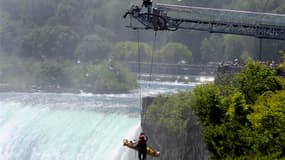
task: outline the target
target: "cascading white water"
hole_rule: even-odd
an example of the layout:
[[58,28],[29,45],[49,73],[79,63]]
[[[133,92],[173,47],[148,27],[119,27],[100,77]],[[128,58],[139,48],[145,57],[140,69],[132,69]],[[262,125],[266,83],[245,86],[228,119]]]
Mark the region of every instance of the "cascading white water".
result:
[[[0,160],[121,160],[134,159],[134,152],[129,154],[130,150],[122,146],[122,138],[134,138],[140,130],[140,117],[139,96],[136,90],[134,93],[113,95],[107,94],[94,95],[90,94],[67,94],[45,93],[0,93]],[[191,88],[195,85],[185,85],[161,83],[155,83],[151,86],[143,90],[143,95],[155,94],[173,91],[180,87],[187,89],[187,87]]]
[[[18,93],[16,94],[10,94],[11,98],[1,100],[0,104],[1,108],[0,117],[0,159],[14,160],[70,160],[74,159],[87,160],[111,160],[120,154],[115,152],[121,147],[122,139],[126,137],[130,129],[138,126],[139,122],[139,117],[135,115],[137,113],[128,112],[127,110],[119,111],[119,109],[125,107],[123,103],[117,103],[111,107],[109,106],[110,111],[102,111],[96,106],[92,106],[91,102],[93,101],[103,105],[104,98],[109,99],[110,97],[101,96],[81,97],[77,95],[72,95],[42,94],[30,94]],[[75,99],[80,100],[77,104],[82,106],[68,108],[74,105]],[[97,109],[101,111],[91,111]]]

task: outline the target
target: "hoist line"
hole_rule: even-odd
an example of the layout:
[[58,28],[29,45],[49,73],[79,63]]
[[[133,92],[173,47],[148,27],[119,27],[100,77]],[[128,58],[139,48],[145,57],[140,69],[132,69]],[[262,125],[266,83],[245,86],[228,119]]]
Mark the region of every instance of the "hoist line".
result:
[[[138,29],[137,31],[137,63],[138,71],[137,78],[140,82],[141,76],[141,60],[140,45],[140,33]],[[139,103],[141,111],[142,111],[142,92],[141,85],[139,82]]]
[[[140,40],[140,33],[138,29],[137,31],[137,64],[138,70],[137,79],[140,80],[141,78],[141,57]],[[153,81],[152,80],[153,65],[154,61],[154,52],[156,49],[157,34],[157,30],[156,32],[155,30],[154,37],[151,53],[151,61],[149,77],[149,82]],[[141,84],[138,85],[140,85],[139,88],[139,103],[141,111],[142,111],[142,104],[143,106],[142,97],[142,91]],[[149,84],[150,86],[150,83]]]
[[153,66],[154,56],[154,52],[156,49],[156,45],[157,35],[157,31],[154,32],[154,37],[152,49],[151,54],[151,64],[150,69],[149,80],[151,83],[152,79]]

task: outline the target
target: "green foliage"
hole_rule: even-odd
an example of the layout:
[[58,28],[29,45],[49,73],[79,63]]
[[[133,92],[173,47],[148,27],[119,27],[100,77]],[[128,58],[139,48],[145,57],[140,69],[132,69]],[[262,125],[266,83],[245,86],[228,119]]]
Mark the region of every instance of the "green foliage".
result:
[[285,158],[280,158],[279,154],[273,154],[265,156],[263,155],[258,155],[248,156],[232,157],[227,157],[226,160],[285,160]]
[[277,71],[285,72],[285,54],[283,50],[279,50],[281,51],[278,51],[279,56],[280,56],[281,62],[282,63],[278,64],[277,69]]
[[110,93],[108,92],[118,93],[125,92],[129,90],[129,89],[133,89],[137,86],[136,81],[127,71],[126,69],[119,64],[112,61],[107,61],[103,63],[96,65],[91,64],[87,65],[85,69],[83,81],[85,83],[81,83],[80,88],[84,88],[82,89],[89,92]]
[[[156,61],[162,63],[176,63],[182,60],[184,60],[188,62],[192,62],[192,52],[184,45],[180,43],[167,43],[167,44],[163,46],[157,51],[153,51],[153,56],[155,60]],[[132,42],[129,41],[125,42],[120,42],[115,45],[112,50],[112,57],[117,60],[132,61],[137,61],[138,57],[138,43],[136,42]],[[151,61],[152,53],[152,46],[146,43],[140,43],[139,48],[140,46],[140,61],[147,61],[147,62]]]
[[[71,0],[63,0],[62,2],[58,4],[55,13],[57,21],[61,23],[63,25],[73,25],[77,24],[79,19],[82,14],[78,9],[80,7],[80,3],[82,2]],[[77,18],[77,22],[76,20]]]
[[283,4],[284,6],[284,2],[281,0],[253,0],[249,1],[245,0],[235,0],[237,1],[232,1],[232,2],[231,6],[235,9],[240,9],[253,11],[262,12],[268,12],[274,10],[275,8],[279,8]]
[[238,91],[235,92],[227,97],[229,100],[228,100],[227,104],[223,104],[229,107],[226,113],[227,119],[230,121],[236,121],[240,123],[242,125],[247,125],[248,123],[246,115],[249,113],[250,113],[249,108],[249,107],[246,102],[245,96],[241,93]]
[[[72,0],[52,0],[48,1],[42,0],[12,0],[10,1],[0,0],[1,15],[0,32],[0,48],[9,53],[19,53],[22,57],[26,56],[36,58],[42,57],[49,58],[59,57],[68,58],[73,58],[75,52],[84,52],[86,55],[85,48],[90,48],[90,43],[95,43],[97,46],[95,50],[104,50],[104,52],[98,51],[96,55],[103,54],[98,57],[104,57],[108,56],[111,47],[110,43],[112,43],[121,32],[116,32],[116,30],[122,30],[122,28],[117,26],[123,22],[114,15],[122,14],[128,5],[128,2],[123,2],[112,0],[107,3],[101,0],[97,1],[91,0],[84,0],[80,1]],[[101,37],[86,45],[86,38],[94,35]],[[114,5],[116,5],[116,9],[112,9]],[[117,25],[109,25],[112,23]]]
[[[112,49],[112,56],[115,60],[126,61],[137,61],[138,59],[138,43],[136,42],[126,41],[128,42],[118,42]],[[145,43],[140,43],[140,55],[141,61],[147,61],[150,59],[151,47],[149,44]]]
[[95,29],[95,31],[96,35],[97,35],[103,39],[110,42],[114,42],[114,40],[116,36],[116,34],[111,30],[107,28],[105,28],[99,25],[98,25],[94,27]]
[[202,41],[201,46],[201,57],[204,62],[214,61],[216,62],[221,60],[221,57],[224,57],[224,41],[223,37],[214,35],[207,38],[206,38]]
[[223,118],[226,111],[224,107],[223,109],[222,102],[221,92],[220,89],[212,84],[205,84],[207,85],[202,85],[195,88],[193,92],[195,96],[194,101],[193,108],[198,116],[200,117],[201,121],[204,125],[208,125],[213,124],[211,125],[216,125],[221,123]]
[[38,85],[42,88],[42,87],[46,88],[46,87],[50,88],[54,89],[52,88],[70,87],[70,83],[68,77],[69,76],[65,73],[63,64],[58,62],[47,62],[43,63],[37,76]]
[[[266,159],[270,157],[279,158],[284,156],[284,131],[282,126],[284,123],[284,92],[282,89],[284,85],[284,81],[275,75],[274,71],[265,66],[255,62],[249,62],[241,73],[236,76],[237,84],[233,86],[232,83],[225,84],[218,86],[198,87],[199,93],[194,89],[194,99],[198,97],[200,106],[195,103],[192,107],[199,117],[199,119],[204,126],[203,134],[209,150],[213,153],[212,159],[257,159]],[[214,106],[221,106],[224,111],[223,113],[215,117],[222,123],[213,123],[213,121],[209,121],[209,117],[217,115],[208,111],[209,105]],[[219,97],[220,101],[215,101],[213,97]],[[212,92],[209,92],[211,88]],[[214,87],[216,91],[214,92]]]
[[[0,17],[1,21],[0,26],[0,48],[10,54],[16,54],[20,53],[22,56],[37,57],[50,57],[54,58],[56,54],[59,57],[69,58],[73,56],[75,52],[82,56],[86,54],[87,50],[95,50],[86,41],[86,37],[96,35],[108,42],[112,41],[119,42],[129,41],[134,39],[133,35],[123,27],[128,22],[118,18],[127,10],[131,3],[141,4],[141,1],[132,1],[128,0],[124,1],[112,0],[107,1],[101,0],[63,0],[0,0]],[[159,52],[154,54],[159,62],[176,63],[181,60],[184,59],[190,63],[201,63],[213,61],[223,61],[239,58],[243,60],[248,60],[256,57],[258,50],[258,40],[252,38],[235,36],[230,35],[212,36],[205,32],[197,32],[179,31],[174,33],[168,33],[160,37],[160,45],[164,47]],[[239,0],[233,1],[225,0],[199,1],[201,0],[185,1],[164,1],[160,0],[155,2],[208,7],[235,9],[257,11],[263,11],[277,13],[285,13],[285,6],[283,0]],[[285,49],[283,41],[263,40],[263,58],[276,60],[279,58],[274,53],[281,49]],[[149,34],[145,34],[143,40],[145,42],[151,42]],[[166,46],[170,42],[178,43],[184,47],[174,45]],[[111,53],[97,52],[97,54],[102,53],[99,57],[103,57]],[[54,30],[62,30],[60,31],[46,31],[52,29],[46,26],[53,26]],[[98,46],[101,46],[103,40],[99,40]],[[110,38],[103,37],[106,35],[113,35]],[[48,43],[41,38],[47,37]],[[66,27],[63,35],[62,27]],[[99,27],[104,30],[98,31]],[[145,58],[151,57],[147,54]],[[107,52],[111,51],[110,47]],[[52,35],[60,35],[57,37]]]
[[[0,51],[8,55],[17,55],[24,60],[15,60],[18,58],[7,58],[0,64],[1,82],[6,83],[12,86],[23,86],[28,88],[37,87],[44,89],[55,88],[71,88],[77,90],[83,90],[93,92],[125,92],[136,87],[136,80],[129,74],[125,68],[118,64],[104,62],[108,59],[111,59],[110,54],[116,39],[121,39],[123,34],[121,30],[125,29],[117,26],[122,26],[123,21],[116,16],[122,14],[129,6],[128,1],[122,1],[112,0],[107,3],[102,0],[84,0],[80,1],[74,0],[8,0],[0,0]],[[75,63],[71,61],[77,61],[82,63]],[[12,63],[8,64],[5,60]]]
[[186,93],[181,93],[169,96],[159,96],[147,110],[145,117],[146,122],[153,125],[158,128],[166,128],[168,132],[178,135],[184,134],[188,129],[189,120],[193,111],[199,117],[199,121],[203,128],[203,136],[209,151],[212,153],[210,159],[219,160],[250,160],[285,159],[285,131],[284,127],[285,119],[285,90],[282,90],[284,80],[277,77],[273,71],[265,66],[255,62],[249,62],[243,71],[232,80],[236,79],[236,83],[217,84],[208,84],[197,86],[192,92]]
[[232,35],[225,35],[224,38],[224,47],[225,45],[224,52],[224,59],[227,60],[232,60],[236,58],[240,58],[243,54],[245,57],[243,60],[249,59],[247,57],[253,57],[255,56],[251,54],[254,54],[256,51],[256,43],[254,38],[248,37]]
[[238,157],[242,155],[250,155],[252,151],[251,148],[252,145],[254,140],[253,135],[250,129],[241,125],[236,121],[228,121],[226,122],[225,122],[220,125],[212,125],[205,127],[205,128],[203,132],[205,141],[208,145],[208,149],[214,154],[211,158],[212,159],[223,159]]
[[194,89],[194,102],[192,108],[199,117],[200,122],[205,126],[203,133],[204,133],[204,137],[209,149],[214,155],[215,159],[221,159],[228,156],[232,157],[250,153],[249,152],[249,149],[252,143],[252,138],[247,138],[248,134],[251,134],[250,129],[244,126],[248,126],[247,114],[249,113],[249,109],[244,96],[239,92],[234,91],[230,88],[226,89],[225,87],[217,86],[211,84],[207,84],[209,85],[199,86]]
[[30,78],[31,76],[29,70],[26,70],[23,66],[25,65],[23,61],[19,58],[14,56],[1,56],[0,68],[0,72],[1,78],[0,83],[8,84],[7,83],[17,86],[22,87],[30,83]]
[[23,26],[23,22],[17,21],[12,20],[7,13],[3,12],[0,12],[0,36],[0,49],[4,51],[9,53],[10,55],[12,54],[16,54],[20,52],[21,52],[21,48],[18,47],[21,46],[24,38],[23,38],[26,32],[28,32],[28,28]]
[[192,62],[192,53],[188,48],[188,47],[180,43],[176,43],[172,42],[173,43],[168,43],[161,48],[158,52],[158,60],[159,58],[162,62],[169,63],[176,63],[182,60],[184,60],[188,62]]
[[[250,154],[252,145],[254,140],[253,135],[249,127],[249,123],[246,116],[250,113],[249,107],[246,103],[245,98],[240,92],[236,91],[232,91],[229,95],[222,96],[222,105],[226,112],[218,118],[222,119],[222,123],[218,124],[206,124],[204,131],[204,137],[210,151],[214,153],[213,159],[223,159],[227,157],[237,157],[241,155],[246,155]],[[204,122],[204,117],[199,116],[199,119]]]
[[0,83],[6,84],[12,89],[26,89],[24,90],[37,89],[51,91],[57,91],[61,92],[68,91],[78,92],[80,90],[88,92],[97,93],[116,93],[127,92],[131,89],[137,87],[136,79],[131,75],[127,71],[123,66],[117,63],[110,61],[99,64],[83,63],[79,62],[75,63],[71,61],[53,60],[37,61],[34,59],[26,59],[24,60],[14,56],[0,56],[0,77],[1,75]]
[[36,0],[38,1],[32,0],[10,0],[8,1],[4,0],[0,0],[1,11],[2,10],[3,10],[8,13],[9,13],[10,17],[14,19],[14,20],[25,21],[25,23],[33,24],[42,25],[48,20],[48,18],[52,16],[55,10],[57,4],[57,0],[48,0],[50,1],[42,0]]
[[278,51],[278,53],[283,63],[285,63],[285,54],[283,50],[279,50],[281,51]]
[[146,122],[156,126],[157,127],[166,129],[167,131],[176,135],[181,135],[186,128],[189,121],[189,119],[192,114],[189,104],[191,103],[192,95],[191,93],[180,93],[176,95],[164,95],[166,96],[161,95],[156,98],[152,105],[149,106],[146,113],[144,118]]
[[259,97],[253,107],[253,113],[248,116],[248,117],[254,128],[257,132],[259,137],[258,144],[259,148],[258,149],[261,153],[265,154],[276,153],[281,153],[285,157],[285,131],[284,127],[285,121],[285,91],[279,91],[275,93],[270,91],[265,93]]
[[108,57],[109,51],[111,47],[111,43],[105,39],[102,38],[97,35],[88,35],[90,36],[86,36],[79,44],[75,51],[76,58],[85,61],[96,60],[100,60],[105,59]]
[[259,96],[265,92],[268,91],[272,91],[279,90],[283,89],[284,85],[284,81],[279,78],[275,76],[275,72],[268,67],[264,65],[261,65],[256,62],[248,62],[246,66],[242,73],[237,75],[237,88],[244,94],[247,101],[247,103],[253,104],[257,98]]
[[[169,36],[172,41],[177,41],[187,45],[192,50],[194,62],[205,62],[216,61],[220,62],[223,61],[232,60],[235,58],[241,59],[246,61],[252,59],[256,58],[259,53],[259,39],[244,36],[228,35],[221,35],[221,38],[217,39],[219,41],[215,41],[217,35],[208,34],[195,31],[187,32],[183,31],[179,31],[175,34]],[[214,8],[221,8],[260,12],[279,13],[283,14],[285,10],[284,0],[233,0],[216,0],[208,1],[195,0],[193,1],[181,1],[177,2],[171,1],[167,1],[170,3],[176,3],[180,5],[186,5],[207,7]],[[273,59],[277,62],[278,58],[274,53],[281,49],[284,49],[284,42],[280,41],[270,40],[263,40],[262,57],[264,59]],[[163,1],[159,1],[162,3],[167,3]],[[215,57],[216,54],[220,55],[217,57]]]
[[22,56],[28,57],[43,58],[41,57],[50,58],[59,57],[72,58],[73,56],[73,51],[79,39],[79,37],[71,28],[64,26],[59,25],[57,26],[48,26],[50,25],[34,29],[29,32],[29,33],[25,35],[23,44]]

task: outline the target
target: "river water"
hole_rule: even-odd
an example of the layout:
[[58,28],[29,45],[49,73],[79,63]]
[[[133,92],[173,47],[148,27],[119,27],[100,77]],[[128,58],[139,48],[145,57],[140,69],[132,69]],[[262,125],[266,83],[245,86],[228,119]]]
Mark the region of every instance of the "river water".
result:
[[134,91],[128,94],[89,94],[85,93],[77,94],[61,93],[63,94],[53,93],[0,93],[0,160],[126,160],[134,158],[134,153],[128,149],[122,146],[122,139],[126,138],[131,139],[135,137],[140,130],[140,97],[162,93],[171,93],[180,90],[188,90],[193,88],[197,83],[186,84],[154,82],[145,82],[141,82],[142,89]]

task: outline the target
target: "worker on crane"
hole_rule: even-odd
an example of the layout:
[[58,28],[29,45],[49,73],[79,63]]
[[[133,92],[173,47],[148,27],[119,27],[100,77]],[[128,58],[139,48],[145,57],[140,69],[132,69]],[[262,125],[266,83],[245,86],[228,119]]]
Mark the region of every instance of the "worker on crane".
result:
[[141,10],[143,7],[147,8],[147,13],[151,13],[152,4],[152,0],[141,0],[143,1],[142,4]]

